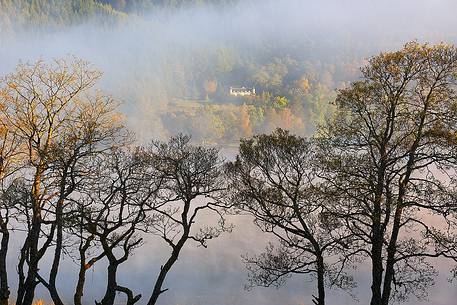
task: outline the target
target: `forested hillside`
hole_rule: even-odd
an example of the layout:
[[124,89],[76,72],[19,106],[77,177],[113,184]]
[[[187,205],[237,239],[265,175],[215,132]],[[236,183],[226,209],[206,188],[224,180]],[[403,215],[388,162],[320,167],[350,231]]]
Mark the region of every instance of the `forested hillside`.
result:
[[152,9],[157,9],[166,8],[173,9],[192,6],[195,5],[199,6],[208,5],[212,5],[212,4],[220,6],[226,4],[224,5],[228,5],[237,1],[238,0],[95,0],[97,1],[106,4],[110,5],[117,10],[128,12],[133,12],[141,14],[141,13],[146,12]]
[[[335,97],[336,89],[359,77],[359,69],[367,55],[396,44],[396,40],[359,44],[349,35],[351,31],[313,22],[311,13],[305,18],[296,15],[296,30],[285,20],[271,18],[271,11],[277,11],[279,15],[289,14],[294,9],[274,2],[266,2],[266,9],[256,1],[185,0],[0,0],[0,21],[4,44],[1,55],[4,61],[10,63],[49,55],[56,56],[74,55],[90,61],[105,72],[105,89],[125,104],[124,109],[137,134],[169,136],[178,132],[190,133],[196,140],[217,143],[236,143],[240,138],[261,132],[269,132],[279,127],[291,130],[299,134],[311,134],[332,108],[330,103]],[[230,95],[230,87],[255,88],[256,94],[242,97]],[[321,12],[326,16],[333,12],[328,10]]]
[[175,9],[180,7],[196,5],[215,4],[219,5],[231,3],[235,1],[209,0],[107,0],[0,0],[0,28],[2,32],[11,30],[11,27],[19,26],[29,28],[37,26],[47,27],[59,27],[77,24],[89,20],[95,20],[102,23],[111,22],[111,23],[127,17],[125,13],[142,15],[142,13],[157,9],[166,8]]
[[[329,110],[329,103],[334,97],[334,89],[357,75],[360,59],[356,55],[332,54],[328,56],[321,54],[317,57],[307,42],[296,42],[294,46],[280,47],[272,45],[271,41],[234,33],[235,37],[221,38],[225,34],[214,31],[215,39],[205,40],[198,36],[191,40],[173,32],[177,37],[166,41],[157,42],[144,50],[143,61],[126,66],[122,73],[124,81],[113,84],[115,96],[141,109],[139,114],[132,113],[131,106],[128,114],[132,117],[146,115],[149,122],[147,128],[158,130],[165,136],[182,131],[191,133],[195,139],[221,143],[232,143],[243,137],[280,127],[290,129],[302,134],[309,133]],[[178,11],[184,7],[198,9],[203,6],[223,11],[233,9],[233,13],[245,13],[229,7],[230,2],[215,0],[202,1],[108,0],[93,1],[73,0],[56,1],[38,0],[1,0],[2,31],[13,35],[21,29],[36,31],[43,29],[57,32],[76,25],[80,26],[88,22],[97,24],[95,31],[112,26],[116,28],[129,27],[134,28],[138,24],[144,29],[141,38],[143,46],[167,29],[156,21],[158,15],[153,13],[161,10]],[[229,91],[232,86],[242,86],[255,88],[257,94],[243,97],[230,96]],[[181,30],[175,19],[167,23]],[[115,43],[110,53],[122,46]]]
[[115,10],[109,5],[100,2],[89,0],[0,0],[0,32],[11,32],[17,30],[30,29],[35,27],[50,28],[79,24],[87,20],[95,18],[101,23],[108,22],[113,22],[125,16],[121,13]]

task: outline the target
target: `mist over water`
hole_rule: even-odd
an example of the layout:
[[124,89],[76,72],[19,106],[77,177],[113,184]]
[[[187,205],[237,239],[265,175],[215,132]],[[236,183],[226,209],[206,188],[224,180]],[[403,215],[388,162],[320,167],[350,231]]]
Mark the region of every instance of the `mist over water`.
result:
[[[100,88],[121,102],[128,124],[142,141],[148,141],[151,137],[164,138],[174,131],[190,132],[162,118],[174,98],[190,93],[185,91],[177,93],[178,74],[170,72],[170,67],[178,63],[191,71],[215,74],[220,66],[231,64],[217,61],[221,58],[241,62],[251,58],[286,57],[305,58],[317,66],[334,65],[338,67],[348,62],[363,64],[365,59],[381,51],[399,48],[408,41],[457,43],[457,0],[389,0],[385,1],[339,0],[316,1],[294,0],[263,1],[259,0],[218,7],[189,7],[173,12],[145,12],[143,16],[127,20],[112,26],[102,26],[92,21],[80,25],[46,31],[36,29],[0,36],[0,75],[11,72],[19,61],[30,62],[72,56],[87,60],[104,73]],[[314,290],[314,284],[299,276],[293,278],[279,290],[259,288],[249,291],[244,291],[246,273],[239,254],[258,253],[267,245],[268,237],[257,230],[248,217],[232,219],[236,225],[234,232],[209,242],[209,249],[195,248],[193,244],[186,247],[164,286],[169,289],[158,302],[162,305],[176,304],[187,305],[286,305],[311,304],[311,295]],[[168,250],[152,237],[131,260],[121,267],[120,283],[128,283],[133,290],[142,293],[144,302],[150,293],[153,281]],[[447,266],[437,268],[443,272],[437,280],[437,285],[430,290],[430,300],[417,302],[413,297],[408,304],[454,304],[457,297],[457,290],[454,285],[447,282]],[[87,304],[102,297],[104,286],[105,266],[101,263],[88,273],[87,290],[84,296]],[[74,286],[76,265],[67,256],[60,278],[60,286],[67,300],[71,300]],[[359,287],[354,291],[361,304],[367,304],[370,278],[367,267],[363,266],[353,272],[359,280]],[[342,292],[329,290],[329,304],[356,304],[355,300]],[[236,73],[228,73],[223,86],[242,84]],[[356,70],[346,79],[333,79],[334,88],[359,77]],[[16,286],[15,265],[9,265],[11,288]],[[8,256],[15,262],[19,247],[13,244]],[[47,299],[47,293],[40,289],[40,294]],[[221,57],[219,52],[229,52]]]

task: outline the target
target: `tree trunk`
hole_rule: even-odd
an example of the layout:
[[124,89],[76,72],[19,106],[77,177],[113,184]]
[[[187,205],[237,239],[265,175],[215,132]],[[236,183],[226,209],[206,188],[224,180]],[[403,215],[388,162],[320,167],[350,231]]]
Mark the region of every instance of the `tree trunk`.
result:
[[85,253],[81,255],[80,268],[79,270],[78,279],[75,291],[74,298],[74,305],[82,305],[82,298],[83,294],[87,268],[86,267],[85,257]]
[[159,296],[164,292],[167,290],[162,290],[162,287],[167,274],[170,270],[172,266],[176,261],[178,256],[176,253],[176,255],[172,254],[165,264],[162,266],[158,277],[155,284],[152,296],[150,298],[147,304],[150,305],[155,305]]
[[187,223],[187,219],[186,217],[190,207],[191,200],[186,200],[184,210],[181,215],[183,224],[183,233],[176,245],[173,248],[171,255],[166,262],[161,268],[160,272],[156,280],[154,287],[153,292],[147,304],[148,305],[155,305],[160,295],[169,289],[162,289],[163,284],[167,274],[171,269],[173,265],[177,260],[180,252],[185,243],[189,237],[191,225]]
[[386,272],[385,272],[381,305],[388,305],[390,299],[393,279],[394,275],[395,258],[397,241],[400,228],[402,208],[400,203],[395,212],[394,223],[387,251]]
[[382,238],[379,230],[373,230],[373,241],[371,253],[372,253],[372,283],[371,287],[372,295],[370,305],[381,305],[381,290],[383,270],[382,251]]
[[22,304],[25,292],[25,278],[24,267],[28,250],[28,235],[21,249],[20,254],[19,260],[17,268],[18,276],[18,287],[17,294],[16,305],[18,305]]
[[117,262],[110,262],[109,266],[108,267],[108,275],[107,286],[106,290],[105,295],[100,304],[103,305],[112,305],[114,304],[117,288],[117,281],[116,279],[118,264]]
[[27,275],[24,286],[24,296],[21,305],[32,305],[37,284],[38,265],[39,259],[38,247],[42,221],[41,216],[41,196],[40,192],[41,184],[41,176],[43,172],[43,167],[38,166],[35,173],[34,180],[31,191],[32,203],[32,223],[30,231],[27,238],[28,242],[28,268]]
[[382,257],[383,243],[383,235],[384,230],[381,224],[381,215],[382,211],[381,206],[384,187],[384,181],[386,169],[386,151],[384,145],[380,152],[381,158],[380,167],[377,174],[377,179],[374,204],[373,207],[373,217],[371,229],[372,233],[371,244],[372,278],[371,290],[372,294],[371,298],[370,305],[381,305],[381,293],[383,269],[383,261]]
[[7,265],[6,261],[8,249],[9,241],[9,232],[6,223],[2,222],[1,227],[2,238],[1,242],[0,251],[0,305],[8,305],[8,303],[10,292],[8,285],[7,271],[6,267]]
[[56,208],[56,244],[53,261],[50,273],[48,290],[53,301],[54,305],[64,305],[58,293],[56,285],[57,276],[60,263],[62,249],[63,237],[63,214],[62,216],[63,210],[63,200],[58,200]]
[[[74,305],[82,305],[82,297],[84,292],[84,288],[87,270],[101,257],[86,262],[86,252],[89,248],[93,239],[94,239],[94,235],[90,235],[84,242],[82,239],[79,247],[80,261],[80,267],[79,271],[77,284],[75,289],[74,300]],[[82,235],[82,229],[81,232]]]
[[37,284],[38,264],[39,260],[38,249],[39,238],[41,227],[41,216],[40,209],[34,208],[34,213],[32,223],[32,228],[30,233],[29,244],[29,259],[27,277],[25,281],[25,292],[23,300],[22,305],[32,305],[34,299],[35,289]]
[[322,254],[319,253],[317,256],[317,270],[318,282],[317,280],[318,288],[318,295],[317,300],[313,300],[316,305],[325,305],[325,284],[324,280],[325,272],[325,267],[323,258]]
[[185,239],[181,239],[180,241],[173,251],[171,255],[167,261],[162,267],[161,265],[161,269],[156,281],[152,295],[149,300],[147,304],[148,305],[155,305],[160,295],[164,292],[168,290],[169,289],[162,290],[162,287],[167,274],[171,269],[173,265],[177,260],[181,249],[185,241]]

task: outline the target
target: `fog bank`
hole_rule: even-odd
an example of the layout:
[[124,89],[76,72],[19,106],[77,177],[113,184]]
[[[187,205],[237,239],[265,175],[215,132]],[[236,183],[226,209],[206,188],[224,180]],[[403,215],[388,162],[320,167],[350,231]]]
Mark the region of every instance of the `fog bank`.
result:
[[[38,59],[49,61],[55,58],[74,56],[87,60],[104,73],[100,88],[121,102],[128,124],[137,135],[140,141],[146,141],[152,137],[163,138],[177,131],[192,133],[203,128],[187,129],[186,110],[175,105],[177,100],[204,100],[201,81],[216,79],[223,90],[235,85],[257,85],[255,75],[278,58],[289,58],[298,62],[299,73],[313,75],[315,83],[323,84],[332,90],[358,77],[357,67],[363,64],[365,59],[381,51],[399,48],[408,41],[457,43],[457,0],[389,0],[385,1],[339,0],[316,1],[300,0],[242,1],[233,6],[184,8],[174,12],[145,12],[144,16],[131,19],[111,27],[101,26],[94,22],[48,31],[26,31],[0,37],[0,74],[10,73],[19,61],[32,62]],[[188,246],[164,286],[171,289],[158,301],[162,305],[174,304],[189,305],[278,305],[310,304],[315,285],[301,277],[293,277],[287,285],[279,289],[255,289],[249,292],[242,289],[247,275],[239,255],[247,253],[259,253],[270,239],[257,230],[249,218],[234,219],[237,225],[234,232],[209,243],[208,250]],[[142,295],[145,302],[166,250],[152,238],[121,270],[120,280]],[[420,301],[413,299],[407,304],[454,304],[457,294],[455,286],[447,282],[447,266],[442,264],[440,278],[430,292],[430,300]],[[86,303],[92,303],[94,298],[100,299],[104,286],[104,265],[100,264],[88,274]],[[71,259],[65,258],[60,285],[67,300],[71,300],[75,279],[76,266]],[[363,266],[354,272],[360,284],[355,292],[361,304],[367,304],[369,288],[367,268]],[[330,290],[328,304],[356,304],[355,300],[346,294]],[[11,288],[16,286],[15,265],[10,265]],[[9,252],[11,262],[16,262],[17,244]],[[305,117],[305,123],[313,119]]]

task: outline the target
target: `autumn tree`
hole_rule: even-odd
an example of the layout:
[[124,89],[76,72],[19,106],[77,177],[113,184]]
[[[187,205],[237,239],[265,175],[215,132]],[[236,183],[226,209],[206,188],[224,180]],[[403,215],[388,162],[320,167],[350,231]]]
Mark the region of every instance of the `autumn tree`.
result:
[[[4,305],[8,304],[10,292],[8,283],[7,264],[7,257],[11,230],[9,222],[11,217],[17,212],[14,208],[15,204],[14,195],[14,191],[18,175],[14,175],[22,168],[24,164],[18,156],[23,148],[21,145],[22,143],[17,136],[15,131],[8,125],[8,121],[4,117],[0,117],[0,232],[2,236],[0,246],[0,304]],[[0,91],[0,99],[4,92]],[[0,107],[4,107],[1,103]]]
[[241,132],[243,137],[248,137],[252,135],[252,128],[250,118],[249,108],[250,107],[245,104],[244,103],[241,107],[240,112],[240,126]]
[[321,129],[322,151],[321,163],[325,168],[329,193],[333,193],[334,215],[345,220],[346,226],[355,236],[358,245],[357,254],[369,259],[371,263],[371,305],[389,305],[395,300],[405,300],[411,293],[417,297],[424,297],[436,274],[431,259],[440,258],[457,261],[455,224],[451,217],[451,212],[455,207],[455,186],[453,177],[457,168],[457,98],[455,90],[457,71],[457,50],[454,46],[442,44],[428,45],[411,42],[398,51],[383,53],[370,59],[368,65],[362,69],[362,79],[339,91],[336,101],[336,115]]
[[210,95],[212,95],[216,92],[218,84],[216,80],[212,79],[214,80],[208,80],[204,82],[204,88],[206,95],[206,99],[208,100]]
[[[55,304],[63,304],[57,292],[56,281],[62,252],[64,205],[84,178],[87,170],[83,165],[88,156],[116,144],[122,128],[112,100],[97,93],[90,93],[101,74],[84,61],[73,59],[69,61],[59,60],[48,65],[41,61],[31,64],[19,64],[15,72],[5,77],[1,90],[1,101],[4,106],[1,110],[1,114],[9,128],[23,144],[23,148],[18,156],[28,164],[22,171],[30,187],[31,204],[24,209],[31,214],[27,216],[27,234],[22,248],[18,266],[19,282],[17,297],[17,304],[32,304],[36,286],[40,283],[47,287]],[[38,273],[40,261],[53,243],[55,247],[53,261],[48,280]]]
[[[190,242],[194,242],[206,248],[208,240],[218,237],[221,233],[231,230],[231,226],[226,223],[224,213],[226,207],[221,199],[225,185],[222,173],[222,161],[219,156],[218,149],[192,145],[188,136],[180,135],[169,138],[168,142],[153,141],[149,148],[150,162],[151,169],[157,178],[161,180],[161,186],[149,213],[150,232],[159,237],[170,247],[171,253],[164,263],[160,268],[159,273],[154,283],[153,292],[147,304],[155,305],[160,295],[169,289],[162,288],[166,277],[176,262],[184,246]],[[212,219],[215,221],[207,223],[205,219]]]
[[302,93],[306,93],[305,94],[310,90],[310,85],[309,80],[304,74],[302,77],[297,80],[296,79],[295,85],[294,87]]
[[348,288],[352,285],[349,277],[341,272],[341,265],[337,256],[342,245],[347,244],[350,236],[337,221],[330,222],[330,218],[326,217],[327,210],[326,197],[319,186],[318,171],[314,165],[314,151],[312,142],[279,129],[269,135],[259,135],[241,141],[239,154],[235,161],[227,164],[227,178],[230,182],[229,187],[231,191],[230,199],[240,213],[246,213],[253,216],[255,224],[264,232],[274,235],[280,243],[277,247],[271,245],[259,256],[245,257],[245,261],[250,272],[250,285],[270,286],[283,284],[286,278],[293,274],[309,274],[317,279],[317,294],[312,301],[320,305],[325,304],[325,284]]
[[41,281],[50,291],[54,304],[58,304],[59,297],[57,292],[56,283],[63,247],[63,240],[66,229],[65,224],[77,211],[72,210],[72,206],[66,204],[72,199],[79,198],[81,189],[88,187],[90,179],[93,175],[93,169],[90,160],[126,143],[126,135],[112,100],[104,97],[98,96],[86,103],[82,103],[77,114],[68,124],[61,135],[61,141],[56,143],[54,152],[58,157],[50,168],[56,177],[59,197],[56,203],[54,211],[54,220],[56,229],[54,258],[48,281]]

